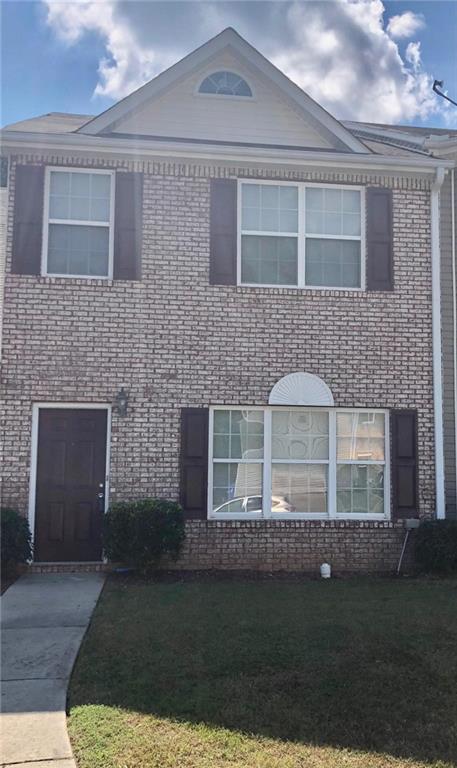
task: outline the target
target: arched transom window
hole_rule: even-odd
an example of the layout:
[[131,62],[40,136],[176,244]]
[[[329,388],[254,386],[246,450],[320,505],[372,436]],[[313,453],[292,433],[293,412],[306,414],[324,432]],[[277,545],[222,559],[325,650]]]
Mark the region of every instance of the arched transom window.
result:
[[250,87],[246,81],[240,76],[230,71],[217,71],[206,77],[202,82],[199,88],[199,93],[227,96],[231,96],[252,97],[252,92]]

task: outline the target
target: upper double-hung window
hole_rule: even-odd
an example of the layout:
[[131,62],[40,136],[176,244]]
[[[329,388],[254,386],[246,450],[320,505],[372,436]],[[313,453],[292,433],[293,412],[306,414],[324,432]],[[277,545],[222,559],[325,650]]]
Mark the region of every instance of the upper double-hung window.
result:
[[355,289],[364,287],[364,243],[363,232],[364,210],[364,188],[329,185],[254,182],[242,181],[239,186],[241,211],[239,237],[238,279],[240,284],[297,287],[340,288]]
[[46,180],[44,234],[43,241],[43,273],[57,276],[112,277],[113,271],[114,174],[108,171],[48,168]]

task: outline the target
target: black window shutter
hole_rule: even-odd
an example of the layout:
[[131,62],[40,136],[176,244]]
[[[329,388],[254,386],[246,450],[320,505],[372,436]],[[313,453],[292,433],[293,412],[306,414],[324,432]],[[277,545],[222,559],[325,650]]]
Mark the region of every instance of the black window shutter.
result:
[[12,262],[12,272],[18,274],[40,275],[41,269],[44,187],[44,166],[22,165],[17,165],[15,175],[15,187],[13,233]]
[[207,515],[208,461],[208,436],[209,410],[205,408],[182,408],[181,413],[181,443],[180,466],[180,502],[187,519],[206,519]]
[[419,516],[418,501],[418,467],[417,444],[417,410],[391,410],[392,455],[391,459],[392,475],[393,502],[392,506],[394,519],[414,518]]
[[141,280],[142,215],[143,195],[143,174],[130,172],[116,172],[115,202],[114,262],[114,279],[123,280]]
[[236,285],[237,243],[237,181],[230,179],[211,179],[210,185],[210,284],[221,285]]
[[367,290],[380,291],[393,291],[393,233],[392,210],[392,190],[384,188],[370,188],[366,189],[367,213]]

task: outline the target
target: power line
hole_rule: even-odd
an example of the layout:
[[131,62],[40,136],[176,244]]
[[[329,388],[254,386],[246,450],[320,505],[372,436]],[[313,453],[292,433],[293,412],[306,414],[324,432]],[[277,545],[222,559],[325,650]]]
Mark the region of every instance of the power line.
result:
[[433,91],[454,105],[457,106],[457,102],[452,99],[440,90],[442,87],[443,89],[444,81],[435,80],[433,84]]

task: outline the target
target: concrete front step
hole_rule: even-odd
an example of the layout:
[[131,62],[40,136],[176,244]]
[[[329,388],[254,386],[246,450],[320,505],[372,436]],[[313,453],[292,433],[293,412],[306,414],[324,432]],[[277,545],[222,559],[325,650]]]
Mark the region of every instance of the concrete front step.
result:
[[38,562],[27,565],[24,572],[29,573],[82,573],[111,572],[116,566],[115,564],[96,561],[93,562]]

